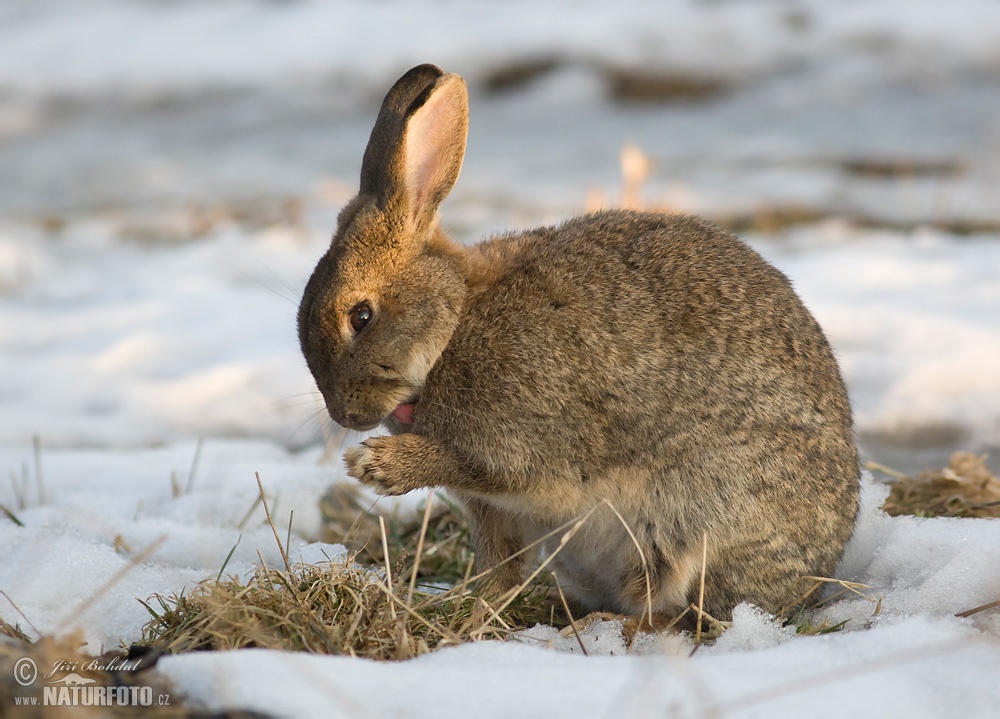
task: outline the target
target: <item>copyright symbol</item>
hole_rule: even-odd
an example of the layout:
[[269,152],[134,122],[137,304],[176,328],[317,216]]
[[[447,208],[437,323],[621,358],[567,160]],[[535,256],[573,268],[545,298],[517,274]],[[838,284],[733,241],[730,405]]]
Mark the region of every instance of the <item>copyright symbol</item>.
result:
[[34,683],[38,673],[37,666],[35,662],[29,657],[22,657],[14,664],[14,679],[20,685],[26,687]]

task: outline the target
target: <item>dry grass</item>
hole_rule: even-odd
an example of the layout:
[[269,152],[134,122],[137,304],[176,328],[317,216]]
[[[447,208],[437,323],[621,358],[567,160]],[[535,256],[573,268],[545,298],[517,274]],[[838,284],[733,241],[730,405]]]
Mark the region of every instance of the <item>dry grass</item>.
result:
[[[872,614],[866,626],[880,613],[883,599],[869,596],[866,592],[873,589],[872,586],[840,579],[805,575],[804,579],[812,582],[811,587],[799,598],[779,612],[779,617],[790,616],[789,624],[795,627],[797,634],[804,635],[819,635],[837,632],[846,628],[848,620],[832,624],[825,618],[819,623],[814,622],[815,612],[847,595],[853,595],[866,600],[872,604]],[[819,590],[832,587],[833,591],[824,593]],[[815,595],[814,599],[807,604],[806,600]]]
[[[384,566],[385,560],[379,524],[379,514],[355,483],[335,483],[319,502],[323,521],[319,539],[324,542],[342,544],[356,556],[356,562],[363,565]],[[444,495],[436,493],[424,532],[424,544],[416,574],[421,583],[453,585],[460,582],[473,559],[468,523],[458,508]],[[412,516],[382,515],[386,526],[386,540],[390,554],[398,565],[395,573],[411,575],[415,567],[416,550],[421,534],[422,512]]]
[[163,597],[156,594],[146,605],[152,618],[144,629],[143,643],[170,652],[257,647],[395,660],[413,658],[438,648],[476,640],[505,638],[514,631],[541,622],[564,624],[563,612],[550,599],[546,584],[526,584],[495,607],[474,595],[473,556],[468,544],[468,526],[453,506],[441,500],[427,503],[418,519],[383,518],[365,508],[360,494],[350,485],[336,485],[323,500],[324,541],[341,543],[351,548],[350,558],[316,565],[300,564],[279,570],[260,565],[246,582],[236,578],[201,582],[192,592]]
[[947,467],[925,471],[914,477],[907,476],[870,462],[869,467],[892,477],[891,491],[882,508],[889,516],[910,515],[928,517],[1000,517],[1000,479],[991,473],[985,463],[985,456],[979,456],[960,452],[953,454]]
[[156,595],[148,608],[153,618],[144,629],[143,643],[171,653],[199,650],[223,650],[255,647],[383,659],[408,659],[441,647],[478,639],[502,638],[531,621],[549,620],[547,611],[539,611],[538,596],[527,594],[505,612],[495,615],[487,604],[470,593],[466,584],[438,593],[418,589],[409,595],[406,575],[389,585],[385,574],[350,563],[333,562],[320,565],[294,565],[291,571],[259,567],[246,583],[234,578],[202,582],[192,592],[166,598]]

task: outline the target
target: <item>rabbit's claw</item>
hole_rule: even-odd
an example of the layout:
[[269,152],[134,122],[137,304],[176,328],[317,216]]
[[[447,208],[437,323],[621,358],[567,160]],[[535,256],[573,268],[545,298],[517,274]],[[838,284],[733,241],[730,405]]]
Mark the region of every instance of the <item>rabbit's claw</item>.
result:
[[412,474],[406,472],[400,460],[396,439],[390,436],[367,439],[361,445],[346,450],[344,456],[348,474],[382,495],[393,496],[404,494],[423,485],[414,481]]

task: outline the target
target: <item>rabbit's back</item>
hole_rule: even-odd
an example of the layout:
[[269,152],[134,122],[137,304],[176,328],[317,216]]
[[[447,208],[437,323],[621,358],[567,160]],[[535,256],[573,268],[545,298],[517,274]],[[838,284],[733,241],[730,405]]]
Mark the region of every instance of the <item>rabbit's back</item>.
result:
[[[506,473],[520,483],[518,491],[493,500],[536,535],[606,499],[618,508],[637,534],[646,535],[646,554],[660,555],[663,572],[679,572],[695,549],[700,562],[702,534],[710,536],[713,558],[707,580],[711,604],[726,614],[734,601],[749,599],[770,609],[793,589],[791,575],[831,573],[853,526],[857,499],[858,468],[846,391],[825,337],[784,276],[732,235],[695,218],[617,211],[585,216],[556,227],[491,239],[478,247],[496,275],[473,293],[455,333],[421,391],[422,413],[413,430],[447,443],[477,471]],[[627,535],[596,523],[565,550],[560,565],[569,583],[587,583],[586,576],[609,575],[608,559],[596,548],[603,540],[628,541]],[[600,595],[592,604],[606,608],[608,598]],[[619,601],[620,611],[637,611],[625,601]]]

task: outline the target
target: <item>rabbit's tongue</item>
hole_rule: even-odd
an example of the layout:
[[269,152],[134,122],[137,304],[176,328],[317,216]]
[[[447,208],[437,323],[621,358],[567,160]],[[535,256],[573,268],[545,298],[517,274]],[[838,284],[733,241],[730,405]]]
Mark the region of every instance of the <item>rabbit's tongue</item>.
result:
[[413,423],[413,417],[415,405],[413,402],[408,404],[400,404],[390,415],[398,422],[405,425],[409,425]]

